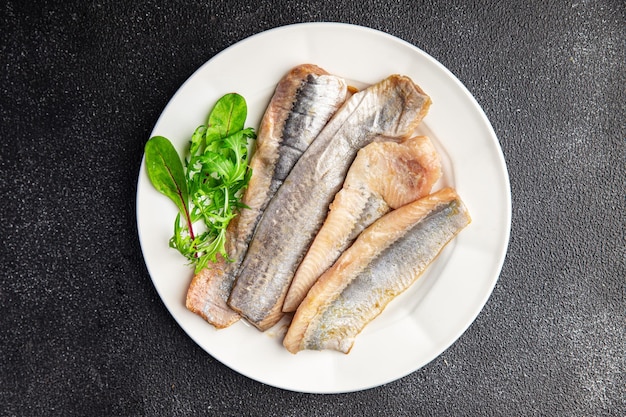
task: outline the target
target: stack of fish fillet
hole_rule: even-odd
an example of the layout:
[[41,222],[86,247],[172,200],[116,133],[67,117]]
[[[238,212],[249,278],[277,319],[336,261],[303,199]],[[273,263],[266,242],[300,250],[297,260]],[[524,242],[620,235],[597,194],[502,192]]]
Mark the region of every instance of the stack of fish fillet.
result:
[[332,349],[348,353],[358,333],[385,308],[387,304],[416,280],[448,242],[470,222],[469,214],[456,192],[449,188],[431,192],[441,175],[441,161],[428,137],[414,135],[415,130],[426,114],[431,103],[430,98],[407,76],[393,75],[357,93],[342,79],[314,65],[304,64],[294,68],[281,79],[263,116],[251,162],[252,177],[242,199],[246,207],[229,225],[227,236],[229,261],[223,259],[194,276],[187,294],[186,306],[217,328],[227,327],[243,317],[261,331],[271,328],[286,314],[294,314],[283,343],[292,354],[304,349]]

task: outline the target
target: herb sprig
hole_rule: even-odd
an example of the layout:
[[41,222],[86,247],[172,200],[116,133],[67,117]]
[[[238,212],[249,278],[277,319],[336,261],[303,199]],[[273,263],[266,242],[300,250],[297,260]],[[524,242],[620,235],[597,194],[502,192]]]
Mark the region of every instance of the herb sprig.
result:
[[184,165],[171,142],[163,136],[152,137],[145,146],[145,157],[148,176],[157,190],[171,199],[179,209],[174,225],[174,233],[168,244],[177,250],[195,267],[196,273],[207,267],[210,262],[216,262],[218,254],[229,261],[225,247],[227,226],[240,210],[245,207],[241,201],[242,192],[248,184],[252,173],[248,165],[249,161],[248,143],[257,137],[253,128],[244,128],[247,115],[247,107],[244,97],[233,92],[219,99],[210,113],[206,124],[198,127],[191,136],[188,157],[184,159]]

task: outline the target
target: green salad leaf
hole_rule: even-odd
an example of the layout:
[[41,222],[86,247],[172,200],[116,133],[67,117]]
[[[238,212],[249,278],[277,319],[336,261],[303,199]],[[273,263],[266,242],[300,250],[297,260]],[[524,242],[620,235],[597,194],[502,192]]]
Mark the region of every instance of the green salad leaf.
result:
[[145,150],[145,159],[147,171],[150,180],[157,190],[171,199],[188,221],[190,221],[188,188],[184,169],[180,158],[176,150],[170,141],[166,138],[162,136],[155,136],[146,143]]
[[196,272],[208,266],[210,262],[216,262],[218,254],[228,261],[230,259],[225,248],[226,240],[226,229],[231,220],[245,207],[241,201],[243,190],[247,187],[252,173],[249,167],[249,141],[257,138],[253,128],[244,128],[247,115],[247,106],[244,98],[240,94],[232,93],[224,96],[218,100],[209,115],[206,125],[199,126],[191,136],[189,154],[183,167],[181,160],[169,140],[160,136],[152,137],[146,145],[146,165],[149,177],[156,189],[172,199],[180,211],[175,220],[173,235],[169,243],[171,247],[176,249],[195,266]]

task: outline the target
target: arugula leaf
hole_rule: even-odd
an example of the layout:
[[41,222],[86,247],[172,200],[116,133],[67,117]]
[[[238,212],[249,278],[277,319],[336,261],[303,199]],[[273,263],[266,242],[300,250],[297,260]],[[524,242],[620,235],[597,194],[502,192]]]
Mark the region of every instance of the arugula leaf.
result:
[[204,141],[207,129],[205,125],[200,125],[193,134],[191,140],[190,151],[190,155],[195,155],[204,152],[205,141]]

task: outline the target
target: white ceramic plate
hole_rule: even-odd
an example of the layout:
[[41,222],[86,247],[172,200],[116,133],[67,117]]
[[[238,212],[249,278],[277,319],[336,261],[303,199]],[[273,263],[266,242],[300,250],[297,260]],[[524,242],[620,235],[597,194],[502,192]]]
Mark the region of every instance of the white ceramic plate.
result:
[[350,392],[378,386],[412,373],[436,357],[454,342],[474,320],[490,295],[499,275],[507,247],[510,227],[510,189],[504,158],[490,123],[473,97],[446,68],[418,48],[385,33],[357,26],[329,23],[310,23],[282,27],[258,34],[229,47],[202,66],[186,81],[165,108],[151,134],[169,137],[181,154],[195,128],[204,122],[215,101],[226,92],[238,92],[246,98],[249,109],[248,126],[256,127],[279,79],[292,67],[302,63],[314,63],[360,87],[374,83],[393,73],[408,75],[432,97],[433,104],[417,133],[428,134],[442,153],[445,173],[440,185],[454,186],[470,210],[473,221],[444,251],[421,278],[408,290],[388,305],[387,309],[363,330],[349,355],[331,351],[305,351],[293,356],[281,346],[284,326],[279,325],[263,334],[242,321],[219,332],[184,307],[185,294],[193,273],[180,255],[168,246],[176,211],[175,205],[151,186],[143,162],[138,179],[137,200],[138,232],[147,268],[160,297],[177,322],[192,339],[212,356],[237,372],[264,383],[289,390],[318,393]]

